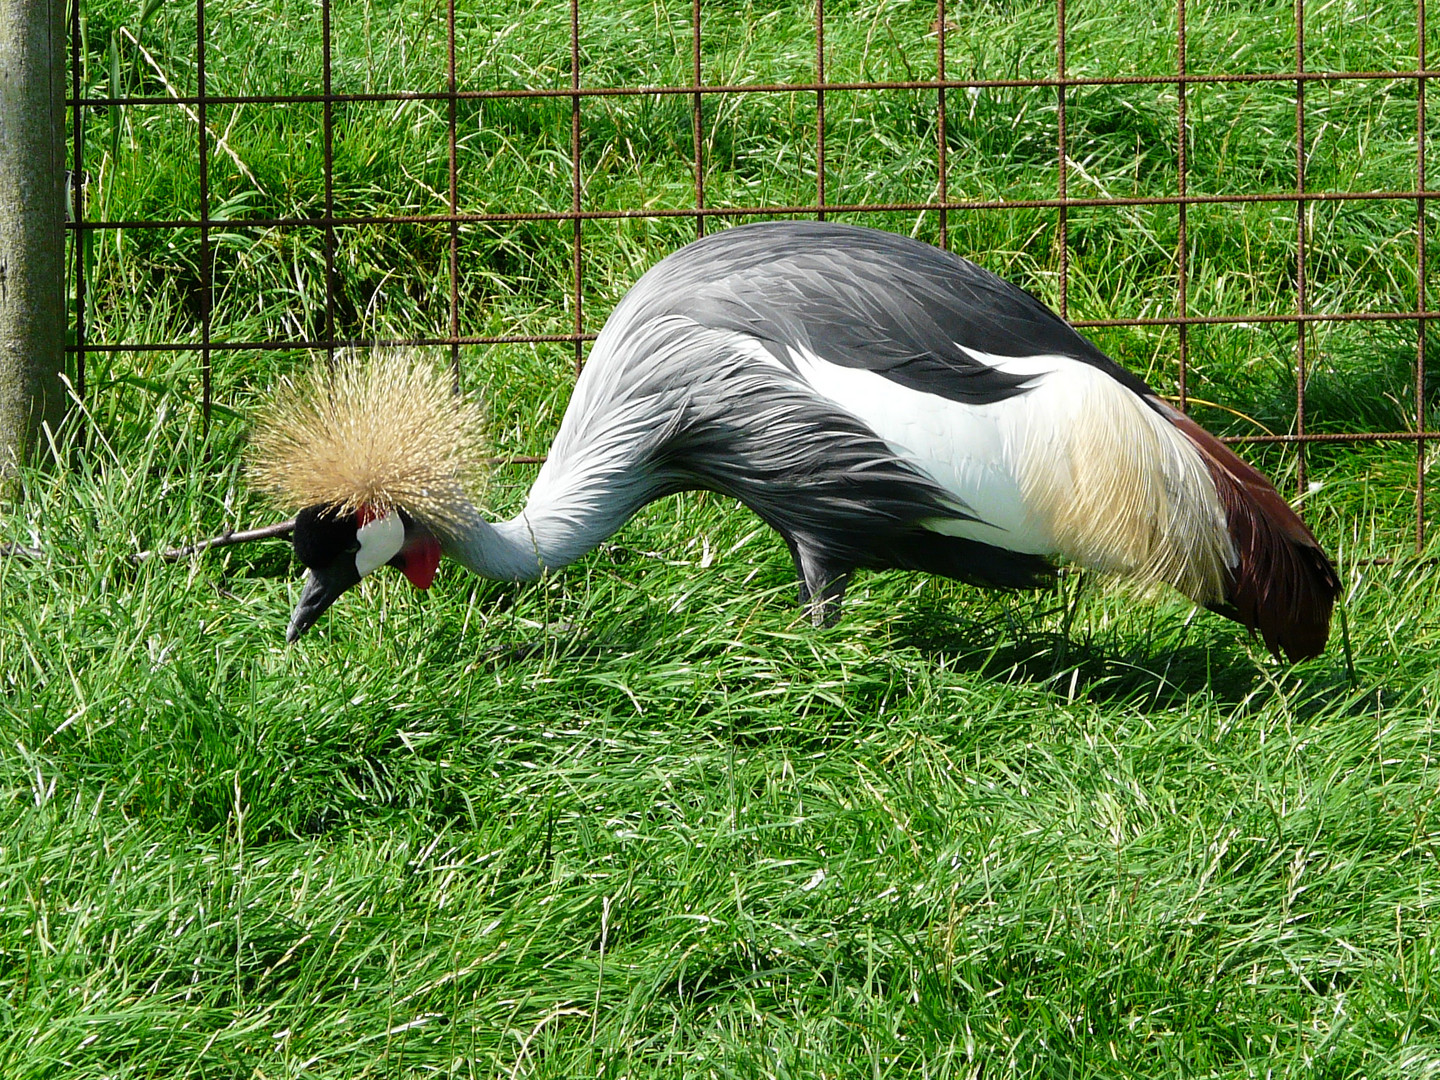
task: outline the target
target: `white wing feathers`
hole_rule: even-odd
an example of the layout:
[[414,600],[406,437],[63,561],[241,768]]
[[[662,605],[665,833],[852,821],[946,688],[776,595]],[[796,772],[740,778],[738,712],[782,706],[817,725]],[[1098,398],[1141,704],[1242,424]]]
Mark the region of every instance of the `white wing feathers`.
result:
[[911,389],[872,371],[833,364],[815,354],[790,351],[798,374],[818,393],[865,422],[894,451],[954,496],[964,515],[925,522],[935,532],[978,540],[1014,551],[1064,558],[1079,565],[1135,578],[1168,583],[1200,603],[1218,602],[1224,598],[1226,571],[1237,562],[1223,510],[1205,463],[1189,440],[1145,401],[1092,365],[1063,356],[1002,357],[966,349],[980,363],[1028,378],[1024,392],[994,403],[968,404]]

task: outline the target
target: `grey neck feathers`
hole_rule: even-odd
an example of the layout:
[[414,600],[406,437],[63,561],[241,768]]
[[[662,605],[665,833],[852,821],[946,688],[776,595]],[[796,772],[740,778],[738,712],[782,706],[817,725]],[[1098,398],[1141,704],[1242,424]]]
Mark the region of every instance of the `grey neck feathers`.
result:
[[[490,525],[477,512],[458,537],[445,540],[447,552],[477,574],[499,580],[532,580],[581,558],[616,532],[641,507],[658,497],[695,485],[662,464],[664,448],[681,427],[694,391],[689,381],[666,374],[685,359],[723,354],[724,335],[708,335],[681,319],[655,320],[641,337],[622,341],[625,320],[618,332],[607,325],[575,387],[559,432],[521,513],[509,521]],[[712,364],[696,364],[697,373],[708,371]],[[618,347],[624,349],[624,357],[612,355]]]
[[664,492],[659,478],[643,470],[567,469],[562,460],[551,457],[532,488],[524,510],[511,520],[490,524],[476,511],[464,526],[441,538],[446,552],[476,574],[496,580],[529,581],[570,564],[590,552],[619,529],[638,508]]
[[528,581],[538,579],[548,569],[553,569],[560,565],[548,559],[537,543],[526,523],[523,514],[510,521],[492,524],[482,519],[477,512],[464,528],[441,538],[446,553],[476,574],[490,579],[509,581]]

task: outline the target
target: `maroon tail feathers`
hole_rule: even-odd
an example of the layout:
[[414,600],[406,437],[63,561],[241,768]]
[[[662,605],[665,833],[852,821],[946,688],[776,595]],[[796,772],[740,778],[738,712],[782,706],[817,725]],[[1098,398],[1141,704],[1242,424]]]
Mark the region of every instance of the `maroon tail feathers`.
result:
[[1268,650],[1279,659],[1282,652],[1293,662],[1319,655],[1325,648],[1334,601],[1340,588],[1336,571],[1308,528],[1267,479],[1193,421],[1167,406],[1161,410],[1198,449],[1215,483],[1239,560],[1228,576],[1226,602],[1210,608],[1245,625],[1253,633],[1258,630]]

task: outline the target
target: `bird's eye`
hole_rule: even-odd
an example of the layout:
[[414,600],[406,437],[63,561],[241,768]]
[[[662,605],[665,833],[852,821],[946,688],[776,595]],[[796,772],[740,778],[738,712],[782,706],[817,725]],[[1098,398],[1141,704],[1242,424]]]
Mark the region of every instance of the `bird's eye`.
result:
[[342,513],[332,506],[317,505],[301,510],[297,516],[293,539],[296,553],[304,565],[312,568],[329,566],[339,559],[353,556],[358,550],[360,542],[356,535],[355,521],[352,515]]

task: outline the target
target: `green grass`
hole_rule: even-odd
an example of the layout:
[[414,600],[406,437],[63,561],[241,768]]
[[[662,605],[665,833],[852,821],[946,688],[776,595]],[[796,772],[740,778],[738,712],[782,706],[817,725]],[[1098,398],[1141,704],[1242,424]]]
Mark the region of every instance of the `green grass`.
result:
[[[0,534],[43,555],[0,557],[0,1072],[4,1077],[557,1077],[1434,1076],[1440,1069],[1440,871],[1436,546],[1413,555],[1415,458],[1403,445],[1311,449],[1305,512],[1342,569],[1345,619],[1325,657],[1291,668],[1275,664],[1235,626],[1168,596],[1140,599],[1067,573],[1056,592],[1006,597],[909,574],[864,574],[838,627],[817,632],[800,619],[787,553],[755,519],[725,500],[696,494],[651,506],[604,548],[558,577],[529,587],[484,583],[447,565],[428,594],[382,573],[345,598],[295,647],[282,642],[297,575],[284,541],[227,548],[176,563],[129,556],[268,519],[240,468],[247,408],[295,354],[217,352],[213,423],[201,423],[198,349],[90,355],[86,403],[56,440],[58,464],[27,471]],[[447,181],[444,105],[410,102],[337,107],[335,204],[340,213],[443,213]],[[198,236],[129,229],[96,234],[88,258],[93,342],[199,341]],[[448,232],[416,225],[340,230],[338,332],[363,338],[448,333]],[[569,223],[463,226],[461,333],[562,333],[571,330]],[[689,101],[663,97],[587,99],[582,160],[587,208],[686,207],[693,198]],[[172,106],[93,111],[86,143],[90,217],[154,219],[197,212],[196,123]],[[462,103],[460,202],[467,209],[526,211],[570,205],[569,102]],[[318,229],[216,228],[216,336],[286,340],[323,330],[323,256]],[[813,94],[707,98],[705,197],[716,207],[813,200]],[[1413,326],[1341,323],[1311,329],[1307,424],[1339,432],[1435,424],[1429,387],[1416,410]],[[1109,207],[1068,214],[1070,313],[1079,319],[1172,313],[1178,216],[1172,207]],[[933,92],[827,95],[828,199],[917,202],[935,194]],[[318,106],[212,106],[230,150],[211,157],[212,212],[236,218],[322,212]],[[1055,93],[1004,88],[949,95],[952,197],[1013,200],[1055,194]],[[1190,311],[1267,315],[1294,310],[1295,209],[1281,204],[1191,208]],[[1416,95],[1406,83],[1338,82],[1306,90],[1312,189],[1401,189],[1413,184]],[[1367,202],[1315,206],[1307,285],[1314,310],[1404,310],[1415,302],[1414,205]],[[1067,106],[1075,194],[1173,194],[1174,86],[1077,88]],[[1191,192],[1289,191],[1294,185],[1294,86],[1192,87]],[[1294,427],[1294,328],[1253,323],[1190,330],[1191,390],[1203,421],[1227,435]],[[209,8],[208,87],[219,94],[317,91],[320,21],[310,5],[219,0]],[[443,6],[399,0],[334,6],[337,91],[443,87]],[[92,0],[85,9],[89,94],[193,88],[193,7],[158,5],[141,28],[135,6]],[[564,4],[495,3],[459,11],[457,51],[463,87],[568,86],[568,10]],[[573,349],[539,344],[461,350],[463,378],[485,391],[497,454],[543,453],[569,397]],[[603,0],[581,15],[587,86],[688,81],[690,3]],[[712,82],[806,80],[814,66],[809,7],[706,3],[704,66]],[[924,79],[934,72],[933,5],[827,2],[827,73],[834,79]],[[990,2],[953,11],[947,70],[989,79],[1052,73],[1054,5]],[[1071,9],[1066,46],[1073,75],[1173,71],[1173,11],[1123,2]],[[1190,71],[1282,71],[1294,62],[1293,10],[1288,5],[1218,4],[1187,12]],[[1359,71],[1414,65],[1413,6],[1334,3],[1307,9],[1307,63]],[[950,214],[950,246],[1057,301],[1059,263],[1053,210]],[[684,219],[587,222],[585,324],[592,331],[641,270],[695,233]],[[1173,393],[1180,345],[1174,330],[1123,328],[1093,334],[1117,359]],[[500,471],[488,494],[497,516],[517,510],[532,471]],[[938,218],[914,213],[849,217],[935,240]],[[1250,455],[1293,487],[1293,454]]]

